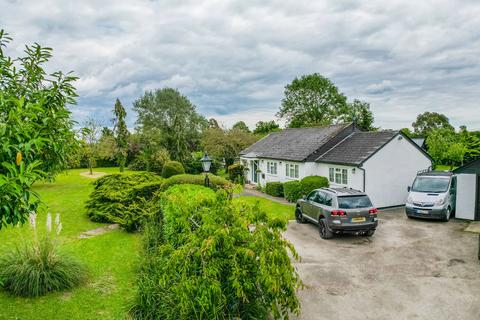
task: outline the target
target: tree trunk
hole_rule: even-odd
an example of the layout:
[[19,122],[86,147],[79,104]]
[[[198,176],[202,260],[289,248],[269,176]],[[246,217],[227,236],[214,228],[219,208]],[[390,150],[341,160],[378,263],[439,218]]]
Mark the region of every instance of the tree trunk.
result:
[[90,175],[93,175],[93,166],[91,160],[89,160],[89,169]]

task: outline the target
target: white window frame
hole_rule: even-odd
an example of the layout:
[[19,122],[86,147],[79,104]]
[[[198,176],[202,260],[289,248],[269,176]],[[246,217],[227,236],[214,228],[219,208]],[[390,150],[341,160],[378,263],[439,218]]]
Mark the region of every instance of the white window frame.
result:
[[299,178],[299,164],[291,164],[288,163],[285,165],[286,169],[285,171],[286,177],[297,179]]
[[333,167],[329,167],[329,181],[336,184],[343,185],[348,185],[348,169],[344,168]]
[[278,167],[277,162],[267,161],[267,172],[268,174],[277,175],[278,171]]

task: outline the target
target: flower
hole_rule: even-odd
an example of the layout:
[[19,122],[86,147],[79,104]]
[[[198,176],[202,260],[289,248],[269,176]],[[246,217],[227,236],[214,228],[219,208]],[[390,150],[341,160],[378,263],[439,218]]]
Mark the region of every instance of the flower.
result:
[[52,230],[52,217],[50,211],[47,215],[46,224],[46,228],[48,233],[49,231],[49,234]]
[[29,222],[31,227],[35,230],[36,228],[36,218],[37,216],[35,212],[31,212],[29,216]]
[[55,224],[57,227],[60,223],[60,213],[57,212],[56,215],[55,220]]
[[59,223],[57,226],[56,230],[56,234],[59,235],[62,229],[62,223]]
[[20,166],[21,163],[23,158],[22,155],[22,153],[21,152],[17,152],[16,157],[16,162],[17,166]]

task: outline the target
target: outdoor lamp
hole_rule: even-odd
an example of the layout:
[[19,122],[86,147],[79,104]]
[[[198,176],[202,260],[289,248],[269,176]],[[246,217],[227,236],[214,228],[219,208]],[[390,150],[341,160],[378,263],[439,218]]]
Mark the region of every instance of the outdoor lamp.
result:
[[210,171],[211,163],[212,165],[212,160],[208,155],[206,152],[204,156],[201,160],[200,158],[200,160],[202,164],[203,169],[205,173],[205,186],[209,187],[209,183],[208,172]]

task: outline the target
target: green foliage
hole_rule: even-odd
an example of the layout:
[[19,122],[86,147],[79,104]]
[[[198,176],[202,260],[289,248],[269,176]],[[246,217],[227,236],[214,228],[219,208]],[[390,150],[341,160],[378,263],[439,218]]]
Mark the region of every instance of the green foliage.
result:
[[263,136],[268,135],[268,134],[273,132],[280,131],[279,125],[274,121],[272,120],[270,121],[260,121],[256,123],[256,127],[253,133],[257,135]]
[[288,181],[283,184],[284,192],[285,199],[289,201],[290,202],[295,202],[303,196],[302,187],[302,185],[300,181]]
[[272,196],[279,197],[283,197],[284,195],[283,183],[279,182],[267,182],[265,188],[265,193]]
[[201,132],[207,127],[208,123],[204,117],[197,113],[196,108],[188,99],[187,97],[180,94],[176,89],[168,88],[164,88],[153,91],[148,91],[140,98],[134,102],[133,108],[138,114],[138,118],[137,123],[140,134],[143,138],[144,149],[149,149],[149,153],[153,153],[158,147],[164,147],[169,153],[172,159],[183,163],[188,157],[191,151],[192,147],[198,145]]
[[223,192],[216,193],[203,187],[183,185],[173,187],[161,195],[160,203],[162,210],[156,219],[147,226],[148,232],[144,238],[144,250],[142,260],[139,265],[136,301],[130,313],[134,319],[288,319],[291,314],[299,314],[299,302],[296,296],[296,291],[302,284],[291,262],[288,250],[294,258],[298,257],[293,247],[280,233],[286,229],[285,221],[281,219],[269,219],[266,214],[255,205],[230,201]]
[[[47,219],[47,233],[43,238],[39,240],[35,224],[35,217],[31,220],[34,231],[34,238],[32,243],[23,243],[0,257],[0,281],[5,289],[18,296],[40,296],[52,291],[58,291],[70,289],[82,283],[86,280],[86,270],[84,266],[77,262],[74,258],[60,250],[58,244],[52,236],[51,223],[51,215]],[[57,233],[61,231],[61,225],[58,219],[56,223]]]
[[480,157],[480,135],[478,135],[474,132],[469,132],[465,126],[460,126],[459,140],[465,147],[465,154],[464,161],[469,162]]
[[0,29],[0,174],[0,228],[8,224],[16,224],[20,222],[25,222],[29,212],[35,211],[39,203],[38,199],[30,188],[35,181],[46,176],[51,178],[67,165],[69,153],[77,146],[72,129],[74,124],[70,117],[70,113],[65,104],[75,103],[76,92],[72,84],[77,78],[61,72],[55,72],[48,75],[43,66],[52,56],[52,49],[43,47],[37,44],[25,47],[25,56],[16,59],[6,56],[4,51],[11,39],[4,31]]
[[143,151],[138,154],[134,160],[130,163],[129,168],[130,170],[139,171],[147,171],[156,173],[161,174],[164,166],[166,162],[170,161],[170,156],[168,152],[165,148],[161,147],[152,153],[150,153]]
[[435,165],[443,164],[447,164],[452,167],[455,165],[462,165],[465,155],[468,150],[462,142],[461,137],[452,130],[443,128],[430,130],[426,143],[428,147],[428,152],[434,161]]
[[246,132],[250,132],[250,130],[248,126],[246,125],[244,121],[239,121],[235,123],[232,127],[234,129],[238,129]]
[[315,74],[305,75],[299,78],[295,78],[292,82],[285,87],[283,100],[279,111],[277,115],[285,120],[288,127],[294,128],[321,125],[327,125],[331,124],[347,111],[347,99],[330,80],[316,73]]
[[412,123],[412,125],[414,132],[417,136],[428,137],[431,131],[435,129],[444,129],[448,130],[453,131],[454,129],[449,122],[449,119],[444,115],[439,113],[433,112],[425,112],[418,115],[415,122]]
[[94,183],[95,188],[86,204],[87,215],[94,221],[98,222],[119,223],[121,227],[128,231],[134,231],[140,229],[143,221],[149,216],[148,200],[152,199],[155,192],[161,188],[163,179],[156,174],[144,172],[141,172],[128,175],[118,174],[108,175],[97,179]]
[[373,126],[374,121],[374,117],[372,112],[370,109],[370,105],[368,102],[364,102],[357,99],[354,99],[353,103],[348,103],[345,115],[340,116],[344,122],[354,122],[361,130],[366,131],[375,131],[378,129]]
[[165,178],[169,178],[175,175],[184,174],[185,170],[183,166],[180,162],[174,161],[169,161],[164,164],[162,171],[162,177]]
[[312,191],[316,189],[329,186],[329,182],[327,178],[322,176],[307,176],[300,181],[302,195],[306,195]]
[[240,163],[236,163],[229,166],[228,167],[228,174],[229,180],[235,183],[244,184],[244,168]]
[[[182,174],[180,175],[176,175],[164,180],[161,186],[161,190],[164,191],[168,189],[172,186],[180,184],[186,184],[199,185],[203,186],[205,183],[205,174],[198,175]],[[215,190],[220,189],[229,190],[233,189],[234,185],[229,181],[221,177],[209,174],[209,187]]]
[[125,167],[128,149],[128,134],[129,134],[125,120],[127,114],[119,99],[117,99],[115,103],[114,110],[113,109],[115,118],[114,121],[114,125],[116,148],[116,155],[118,163],[120,168],[120,172],[123,172]]
[[[191,174],[199,174],[203,173],[203,167],[201,161],[200,161],[204,154],[203,152],[192,152],[191,156],[186,160],[185,165],[185,169],[186,173]],[[209,172],[213,174],[217,174],[218,170],[222,167],[222,163],[216,158],[212,158],[213,161],[210,167],[210,171]]]

